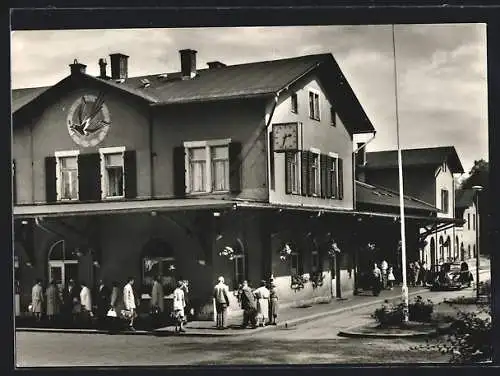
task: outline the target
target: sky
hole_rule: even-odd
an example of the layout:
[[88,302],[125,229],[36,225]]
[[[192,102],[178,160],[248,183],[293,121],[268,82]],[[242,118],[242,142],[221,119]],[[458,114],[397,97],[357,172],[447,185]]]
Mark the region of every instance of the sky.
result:
[[12,89],[53,85],[69,74],[69,65],[75,59],[87,65],[87,74],[99,75],[98,58],[107,58],[110,53],[120,52],[129,55],[129,76],[180,71],[179,50],[189,48],[197,50],[197,68],[206,68],[206,62],[219,60],[227,65],[321,53],[332,53],[377,131],[375,139],[368,144],[367,151],[395,149],[397,145],[396,130],[396,86],[401,148],[413,148],[454,145],[466,171],[470,170],[475,159],[488,159],[487,83],[486,69],[486,24],[430,24],[426,25],[395,25],[396,81],[394,71],[394,57],[392,25],[280,27],[197,28],[183,29],[69,30],[13,31],[11,37],[11,49]]

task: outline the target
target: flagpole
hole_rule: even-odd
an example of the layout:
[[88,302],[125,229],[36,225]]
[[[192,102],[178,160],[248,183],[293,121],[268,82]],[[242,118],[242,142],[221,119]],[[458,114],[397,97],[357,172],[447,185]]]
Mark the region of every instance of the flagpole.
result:
[[409,321],[409,302],[407,281],[406,254],[405,218],[404,211],[404,197],[403,180],[402,157],[400,142],[399,117],[398,104],[398,89],[397,72],[396,55],[395,32],[395,27],[393,23],[392,28],[394,67],[395,98],[396,116],[397,149],[398,159],[399,187],[400,219],[401,246],[402,278],[402,290],[403,312],[403,320],[405,323]]

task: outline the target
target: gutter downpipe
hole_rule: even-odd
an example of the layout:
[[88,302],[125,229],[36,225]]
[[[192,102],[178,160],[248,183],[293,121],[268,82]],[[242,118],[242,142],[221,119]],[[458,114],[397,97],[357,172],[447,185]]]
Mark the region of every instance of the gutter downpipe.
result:
[[[374,139],[376,135],[375,129],[372,134],[373,136],[359,147],[352,153],[352,163],[353,185],[353,208],[355,212],[357,207],[356,204],[356,180],[357,182],[356,175],[356,155],[360,150],[364,148]],[[355,252],[354,256],[355,260],[354,265],[354,295],[357,295],[358,291],[358,262],[359,258],[358,253],[358,248],[356,247],[354,251]]]

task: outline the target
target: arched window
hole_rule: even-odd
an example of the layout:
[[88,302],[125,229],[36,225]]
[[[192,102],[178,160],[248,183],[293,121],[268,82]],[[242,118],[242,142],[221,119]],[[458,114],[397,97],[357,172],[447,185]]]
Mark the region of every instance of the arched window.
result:
[[431,261],[430,259],[431,265],[435,265],[436,261],[436,252],[435,241],[433,237],[432,237],[430,241],[430,255]]
[[438,263],[440,263],[444,262],[444,251],[443,238],[444,237],[440,236],[439,241],[439,258]]
[[471,247],[469,243],[468,248],[468,258],[469,258],[473,257],[471,255]]
[[68,245],[65,240],[57,240],[50,248],[48,254],[48,274],[49,280],[55,280],[57,285],[62,288],[62,287],[67,286],[69,280],[72,279],[78,282],[78,259],[74,248]]
[[234,245],[233,244],[234,250],[234,254],[233,258],[234,262],[234,288],[237,288],[246,278],[246,261],[243,243],[238,237]]
[[474,243],[473,248],[473,253],[474,257],[477,257],[476,245]]
[[166,289],[165,293],[168,294],[175,289],[176,281],[175,275],[177,267],[174,253],[170,245],[166,242],[160,239],[151,239],[144,245],[142,252],[142,282],[145,292],[149,293],[155,277],[160,276],[162,283]]

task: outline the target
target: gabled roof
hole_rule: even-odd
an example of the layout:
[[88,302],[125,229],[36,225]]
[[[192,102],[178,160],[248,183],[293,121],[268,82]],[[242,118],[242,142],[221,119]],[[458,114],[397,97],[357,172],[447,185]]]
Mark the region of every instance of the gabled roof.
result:
[[[399,208],[399,194],[389,189],[365,183],[360,181],[356,181],[356,204],[361,204],[382,206],[394,208]],[[430,204],[416,198],[406,195],[405,194],[404,201],[405,209],[423,210],[434,213],[439,211],[437,208]]]
[[[347,128],[353,133],[368,133],[373,132],[374,128],[335,60],[331,54],[318,54],[285,59],[226,66],[218,68],[197,70],[197,76],[183,81],[179,72],[164,74],[156,74],[129,78],[119,83],[113,80],[97,78],[89,75],[78,75],[92,80],[124,91],[147,100],[150,105],[163,105],[258,97],[272,96],[279,93],[302,77],[314,71],[319,77],[329,97],[338,104],[337,109]],[[28,93],[13,93],[13,113],[30,103],[37,97],[28,97]]]
[[460,189],[455,191],[455,205],[457,209],[465,209],[473,205],[475,196],[475,191],[472,189]]
[[11,110],[13,114],[15,112],[20,108],[29,103],[34,99],[47,90],[50,87],[36,87],[34,88],[30,88],[18,89],[12,90],[12,106]]
[[[412,149],[402,150],[402,162],[404,168],[423,167],[437,167],[446,161],[450,169],[454,173],[463,173],[464,170],[454,146],[444,146],[440,147]],[[368,170],[373,169],[390,169],[398,167],[398,163],[397,150],[370,152],[366,153],[366,165],[363,167]]]

